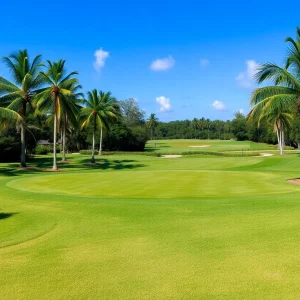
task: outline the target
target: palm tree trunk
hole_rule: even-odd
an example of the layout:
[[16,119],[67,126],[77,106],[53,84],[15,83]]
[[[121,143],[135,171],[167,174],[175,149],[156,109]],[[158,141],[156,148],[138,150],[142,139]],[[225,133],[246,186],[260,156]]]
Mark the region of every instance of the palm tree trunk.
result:
[[23,120],[21,124],[21,167],[27,167],[26,162],[26,128],[24,120]]
[[62,128],[60,134],[61,138],[60,151],[62,154],[63,148],[62,150],[63,136],[63,131]]
[[276,129],[276,133],[278,142],[278,148],[280,151],[280,145],[281,143],[279,131],[279,130],[278,126]]
[[53,145],[53,168],[51,169],[56,170],[57,170],[57,155],[56,151],[57,135],[57,117],[56,110],[55,108],[54,117],[54,128]]
[[102,145],[103,131],[102,127],[101,126],[100,133],[100,138],[99,153],[97,154],[102,155]]
[[282,133],[281,143],[282,141],[282,153],[280,154],[283,154],[284,150],[285,143],[284,130],[284,125],[281,121],[281,126],[282,128],[281,133],[282,131],[281,135]]
[[63,156],[62,161],[66,161],[65,145],[66,137],[66,124],[65,122],[63,127],[62,142],[62,150]]
[[95,159],[94,155],[95,149],[95,128],[93,131],[92,147],[92,154],[91,163],[95,163]]
[[282,135],[282,125],[280,120],[278,128],[279,141],[278,142],[280,153],[281,156],[283,154],[283,150],[282,145],[283,145],[282,140],[283,136]]

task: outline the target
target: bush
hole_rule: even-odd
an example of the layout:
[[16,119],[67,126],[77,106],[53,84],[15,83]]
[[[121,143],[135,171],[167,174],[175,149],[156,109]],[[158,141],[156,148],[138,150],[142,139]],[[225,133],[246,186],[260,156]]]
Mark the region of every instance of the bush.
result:
[[[79,153],[83,155],[92,155],[92,150],[82,149],[84,150],[80,150]],[[95,150],[95,155],[99,154],[97,153],[99,152]]]
[[103,149],[111,151],[137,151],[139,152],[144,150],[146,143],[148,139],[148,134],[145,126],[128,127],[124,124],[120,123],[116,123],[118,124],[113,125],[110,131],[105,132],[103,140]]
[[[137,152],[113,151],[102,151],[102,155],[132,155],[130,154],[137,155],[143,155],[147,156],[158,157],[162,155],[160,153],[150,152]],[[80,150],[79,153],[83,155],[92,155],[92,150]],[[98,155],[98,151],[95,151],[95,155]]]
[[20,155],[21,151],[20,147],[20,143],[17,141],[12,137],[1,137],[0,140],[0,161],[3,162],[10,162],[19,161],[20,159]]
[[[284,146],[284,150],[295,150],[295,148],[291,146]],[[278,147],[278,143],[276,146],[275,144],[273,148],[277,150],[279,150]]]
[[[49,153],[53,153],[53,146],[39,145],[37,145],[34,150],[34,153],[38,155],[45,155]],[[61,152],[60,151],[59,147],[57,147],[56,150],[57,153]]]
[[189,155],[206,155],[215,156],[232,157],[239,157],[254,156],[258,156],[259,154],[259,152],[223,152],[219,152],[199,151],[188,151],[190,152],[186,152],[178,153],[184,156]]

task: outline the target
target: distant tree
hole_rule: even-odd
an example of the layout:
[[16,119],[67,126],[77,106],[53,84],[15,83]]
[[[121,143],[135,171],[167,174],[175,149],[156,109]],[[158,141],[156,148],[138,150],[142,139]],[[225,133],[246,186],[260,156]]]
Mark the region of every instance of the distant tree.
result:
[[299,150],[300,148],[300,114],[297,112],[295,115],[295,116],[292,121],[291,126],[290,135],[290,139],[294,141],[298,148]]
[[248,139],[247,120],[245,116],[240,112],[239,111],[234,114],[235,118],[231,121],[231,129],[232,133],[236,138],[239,141],[247,140]]
[[155,129],[158,125],[158,119],[155,115],[154,113],[151,113],[150,117],[148,118],[146,123],[148,128],[150,129],[151,139],[152,141],[153,137],[153,134]]
[[208,118],[205,122],[207,130],[207,138],[209,141],[210,137],[210,132],[211,122]]
[[128,126],[132,126],[144,124],[144,120],[145,114],[140,108],[138,104],[136,99],[132,98],[130,98],[126,100],[119,101],[121,111],[123,118],[124,123]]
[[83,121],[82,128],[87,127],[91,124],[93,132],[92,143],[92,154],[91,163],[95,163],[95,155],[94,157],[95,149],[95,134],[97,130],[104,127],[108,129],[111,123],[116,122],[120,115],[119,109],[116,103],[115,98],[111,97],[111,92],[105,93],[99,90],[99,92],[95,89],[87,93],[88,99],[84,100],[83,103],[86,106],[81,109],[81,117]]

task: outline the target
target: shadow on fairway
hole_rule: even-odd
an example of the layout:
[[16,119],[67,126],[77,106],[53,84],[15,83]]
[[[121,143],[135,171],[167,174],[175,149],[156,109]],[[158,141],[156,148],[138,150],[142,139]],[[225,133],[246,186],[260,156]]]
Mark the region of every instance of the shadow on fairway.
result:
[[[96,158],[96,163],[94,164],[90,163],[90,158],[77,159],[75,160],[71,158],[69,161],[63,162],[59,160],[57,161],[58,169],[64,171],[74,170],[75,171],[82,171],[94,169],[101,170],[130,170],[144,167],[147,165],[139,163],[135,160],[123,159],[121,160],[101,158]],[[8,166],[2,167],[0,163],[0,176],[17,176],[27,174],[34,174],[43,173],[52,169],[53,159],[50,157],[39,157],[30,160],[28,164],[30,166],[27,168],[20,168],[18,163],[13,163]]]
[[80,169],[96,169],[105,170],[110,169],[117,170],[132,169],[144,167],[147,166],[144,164],[137,164],[135,160],[116,160],[100,159],[98,162],[97,160],[95,165],[90,163],[90,159],[87,159],[82,161],[83,165]]
[[0,213],[0,220],[3,220],[13,216],[14,215],[18,213]]

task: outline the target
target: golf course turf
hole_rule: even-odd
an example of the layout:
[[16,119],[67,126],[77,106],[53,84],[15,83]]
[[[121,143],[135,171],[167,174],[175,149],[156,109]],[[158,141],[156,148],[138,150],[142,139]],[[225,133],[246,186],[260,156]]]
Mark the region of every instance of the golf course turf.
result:
[[[298,299],[300,275],[300,185],[292,184],[286,180],[300,177],[300,156],[296,153],[280,156],[275,151],[272,157],[231,157],[195,155],[167,159],[133,154],[104,156],[96,159],[102,164],[92,165],[88,164],[90,157],[83,155],[68,155],[68,163],[59,163],[60,173],[45,172],[51,165],[51,156],[38,156],[28,164],[36,168],[20,169],[16,163],[0,165],[0,275],[1,300],[21,299],[231,299]],[[177,141],[157,141],[156,149],[150,143],[147,150],[169,153],[184,151],[190,145],[209,144],[213,151],[239,151],[242,145],[232,141]],[[274,151],[271,146],[253,143],[249,150]]]

